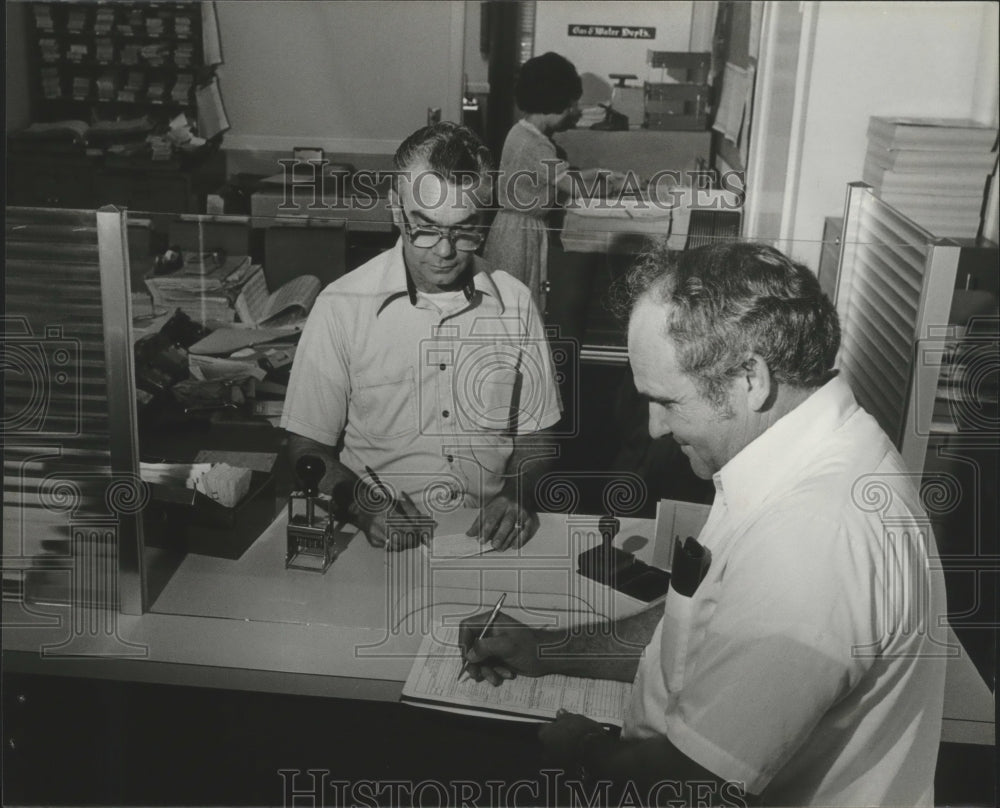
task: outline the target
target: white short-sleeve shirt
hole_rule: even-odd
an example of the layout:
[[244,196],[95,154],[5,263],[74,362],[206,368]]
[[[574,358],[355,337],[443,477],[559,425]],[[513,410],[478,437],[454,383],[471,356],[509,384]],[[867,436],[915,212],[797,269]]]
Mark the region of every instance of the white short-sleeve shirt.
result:
[[316,300],[297,349],[281,421],[283,428],[330,446],[341,446],[340,461],[361,476],[368,465],[397,491],[462,501],[472,507],[489,501],[503,487],[514,434],[531,434],[558,422],[561,409],[547,338],[527,288],[503,271],[491,271],[476,257],[466,295],[436,297],[413,294],[407,283],[401,241],[395,247],[329,285]]
[[684,754],[723,779],[739,783],[769,804],[824,805],[932,805],[934,774],[941,727],[946,649],[940,624],[946,613],[942,572],[931,559],[935,543],[911,476],[877,423],[857,405],[847,383],[835,378],[751,443],[714,476],[718,494],[699,541],[713,553],[707,575],[691,598],[669,592],[662,619],[641,661],[623,737],[665,735]]

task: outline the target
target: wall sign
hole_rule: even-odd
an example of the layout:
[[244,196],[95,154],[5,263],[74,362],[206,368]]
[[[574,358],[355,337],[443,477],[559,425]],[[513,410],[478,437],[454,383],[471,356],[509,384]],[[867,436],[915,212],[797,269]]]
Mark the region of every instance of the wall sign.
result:
[[593,25],[589,24],[568,24],[568,36],[634,39],[654,39],[656,35],[656,26]]

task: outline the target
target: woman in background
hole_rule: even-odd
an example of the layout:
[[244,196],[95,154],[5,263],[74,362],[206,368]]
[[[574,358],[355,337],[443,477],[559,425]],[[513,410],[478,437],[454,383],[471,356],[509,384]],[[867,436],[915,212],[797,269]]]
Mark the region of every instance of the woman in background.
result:
[[544,296],[548,242],[547,229],[557,225],[553,215],[560,204],[573,196],[578,188],[592,188],[600,177],[604,182],[603,192],[611,194],[621,187],[624,177],[601,169],[573,172],[550,137],[555,133],[573,127],[580,117],[579,100],[582,94],[582,82],[573,64],[558,54],[550,52],[528,60],[520,69],[515,86],[515,102],[524,115],[510,130],[503,145],[497,188],[499,210],[487,239],[484,256],[493,268],[504,270],[527,285],[540,312],[545,313]]

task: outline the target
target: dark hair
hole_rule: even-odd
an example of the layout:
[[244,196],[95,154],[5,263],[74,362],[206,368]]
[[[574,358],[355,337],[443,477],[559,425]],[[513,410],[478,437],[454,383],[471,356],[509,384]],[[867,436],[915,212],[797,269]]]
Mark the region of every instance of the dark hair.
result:
[[431,171],[439,173],[450,182],[460,181],[463,176],[476,175],[480,182],[488,181],[492,165],[492,158],[489,150],[470,128],[451,122],[439,122],[419,129],[405,139],[394,154],[394,165],[397,171],[409,170],[422,161]]
[[619,313],[630,313],[645,299],[664,306],[664,332],[675,344],[680,369],[691,376],[702,393],[717,406],[723,404],[728,383],[753,352],[764,358],[773,377],[779,382],[806,389],[819,387],[835,375],[833,368],[840,341],[840,326],[834,306],[820,287],[815,275],[804,265],[796,263],[771,246],[758,243],[726,243],[673,253],[662,244],[642,257],[617,293]]
[[514,91],[516,104],[523,112],[549,114],[563,112],[582,96],[582,82],[573,63],[555,52],[549,52],[528,60],[521,67],[517,77]]

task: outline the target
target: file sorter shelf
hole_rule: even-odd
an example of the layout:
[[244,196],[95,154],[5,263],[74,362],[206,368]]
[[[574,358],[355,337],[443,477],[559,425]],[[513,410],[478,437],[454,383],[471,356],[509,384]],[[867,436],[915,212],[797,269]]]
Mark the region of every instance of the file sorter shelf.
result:
[[182,111],[196,115],[196,88],[210,82],[222,57],[214,4],[208,0],[183,2],[97,2],[91,0],[31,3],[30,42],[32,69],[33,120],[38,121],[77,119],[86,121],[141,117],[168,118]]

